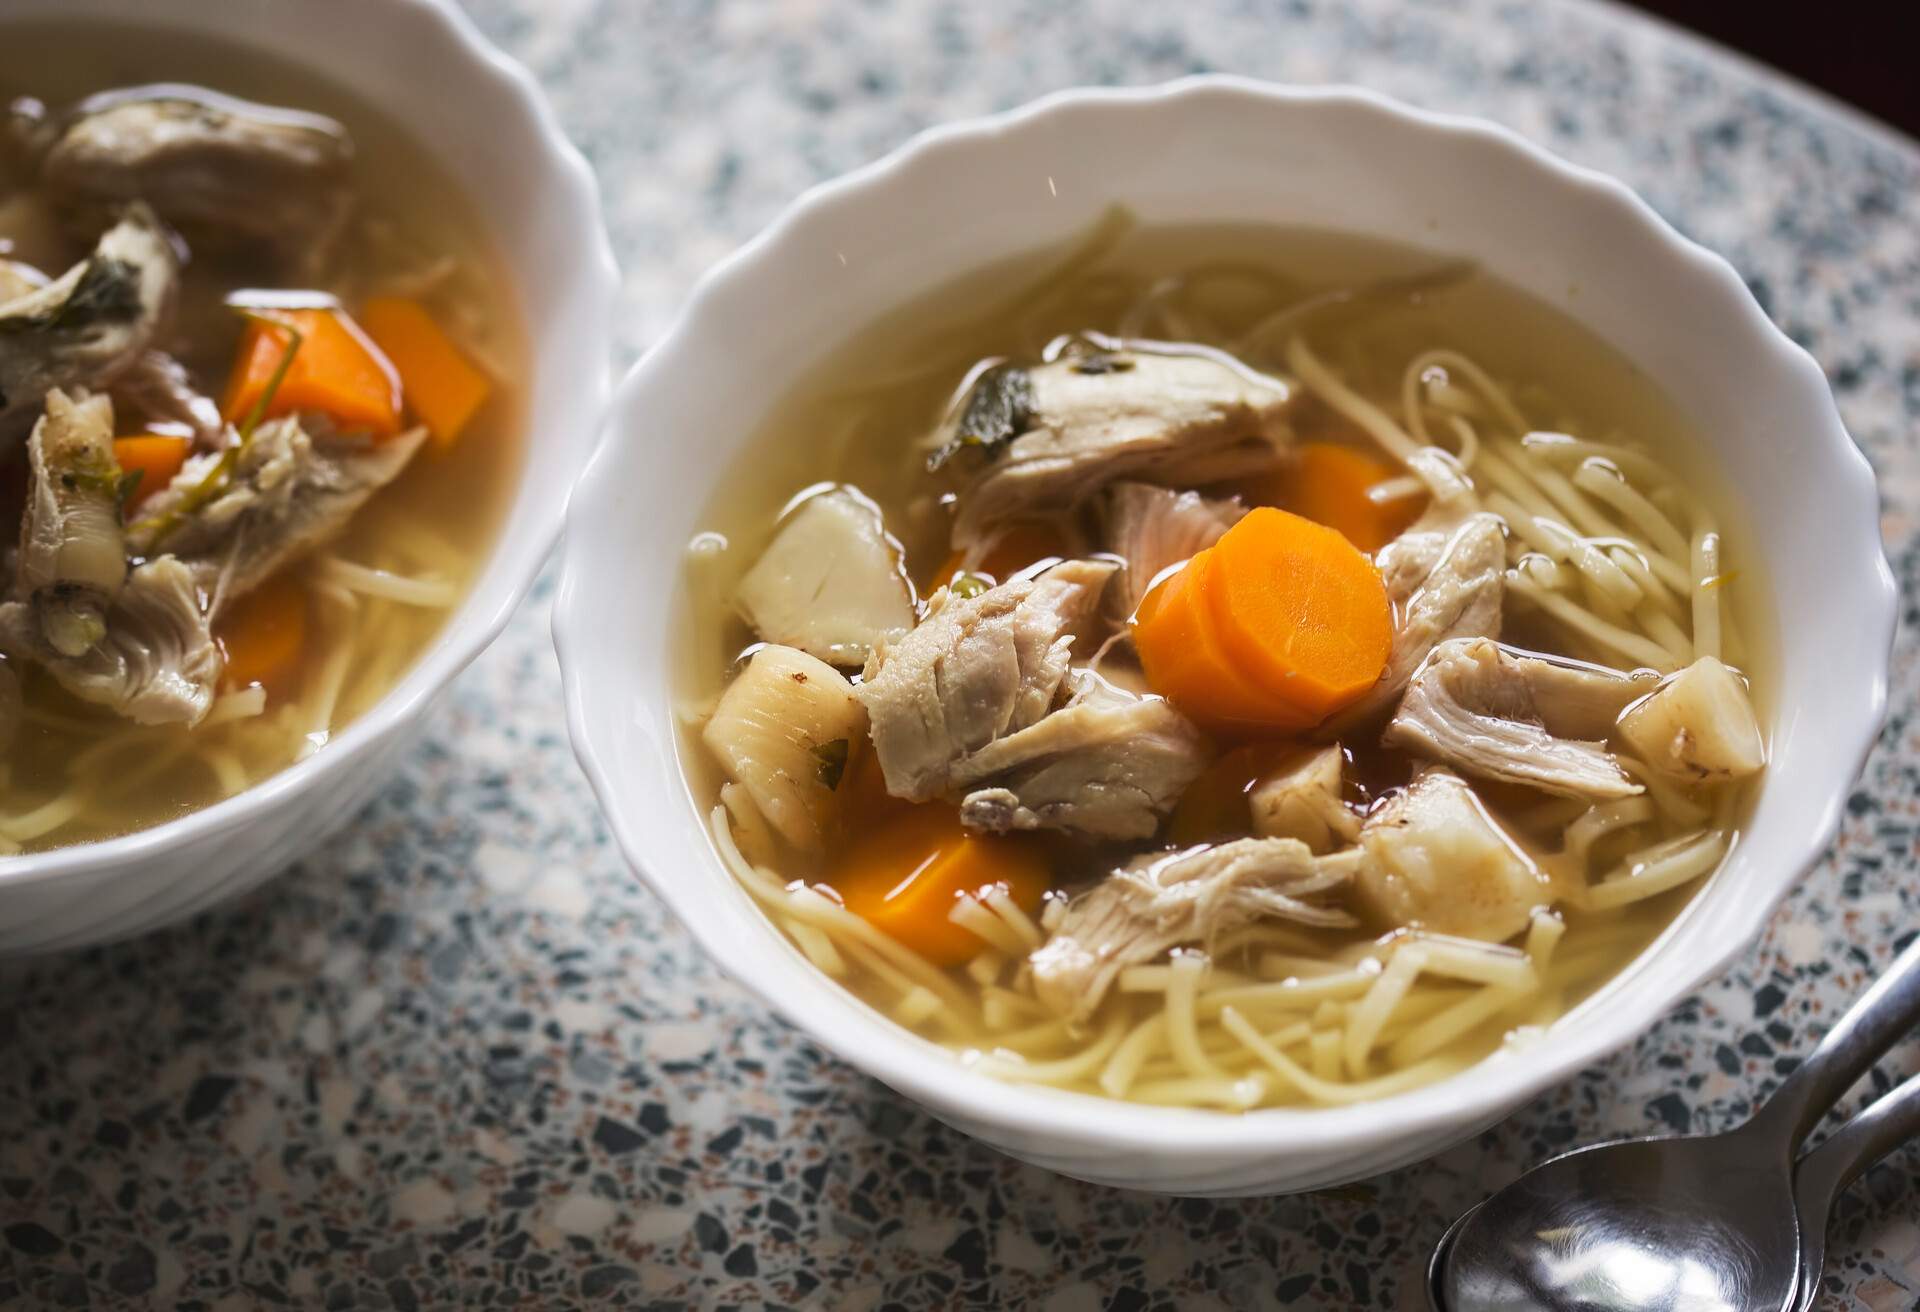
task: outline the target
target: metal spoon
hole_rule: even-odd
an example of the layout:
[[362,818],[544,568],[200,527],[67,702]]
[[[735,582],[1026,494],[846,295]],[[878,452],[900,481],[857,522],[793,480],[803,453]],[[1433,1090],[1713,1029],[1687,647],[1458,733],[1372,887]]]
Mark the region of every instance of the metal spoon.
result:
[[1764,1107],[1737,1129],[1719,1135],[1627,1141],[1581,1149],[1548,1161],[1489,1198],[1460,1221],[1444,1254],[1436,1253],[1433,1289],[1449,1312],[1793,1312],[1801,1278],[1793,1167],[1794,1149],[1849,1086],[1920,1018],[1920,946],[1918,939],[1839,1021]]
[[[1797,1162],[1794,1171],[1794,1189],[1800,1228],[1800,1277],[1794,1312],[1810,1312],[1817,1301],[1824,1264],[1826,1231],[1833,1203],[1872,1164],[1920,1134],[1920,1075],[1916,1075],[1870,1106]],[[1427,1272],[1429,1306],[1436,1312],[1446,1312],[1441,1278],[1455,1237],[1477,1210],[1476,1206],[1455,1220],[1435,1247]]]
[[1855,1116],[1827,1139],[1800,1159],[1795,1168],[1795,1193],[1801,1230],[1800,1283],[1795,1312],[1810,1312],[1818,1297],[1826,1247],[1826,1232],[1833,1204],[1868,1167],[1920,1133],[1920,1075],[1915,1075]]

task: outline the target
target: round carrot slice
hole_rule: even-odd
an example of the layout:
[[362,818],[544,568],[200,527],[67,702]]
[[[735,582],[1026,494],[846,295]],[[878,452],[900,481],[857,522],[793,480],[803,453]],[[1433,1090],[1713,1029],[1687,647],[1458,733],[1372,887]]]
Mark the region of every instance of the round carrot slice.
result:
[[1393,633],[1391,608],[1382,578],[1371,562],[1340,532],[1278,508],[1258,508],[1238,522],[1211,549],[1215,559],[1208,594],[1214,623],[1226,655],[1275,696],[1316,722],[1360,697],[1378,682],[1389,656]]
[[1143,600],[1135,619],[1134,638],[1149,684],[1195,720],[1209,728],[1226,733],[1292,732],[1312,723],[1295,708],[1248,676],[1222,647],[1206,597],[1213,586],[1213,551],[1209,548],[1193,556],[1183,568],[1154,587]]

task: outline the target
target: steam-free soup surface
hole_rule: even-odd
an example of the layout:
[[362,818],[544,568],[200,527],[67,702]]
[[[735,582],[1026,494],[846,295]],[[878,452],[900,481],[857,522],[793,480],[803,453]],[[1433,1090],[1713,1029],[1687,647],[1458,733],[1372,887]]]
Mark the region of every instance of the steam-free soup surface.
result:
[[797,950],[879,1010],[994,1076],[1155,1103],[1224,1108],[1353,1102],[1438,1079],[1550,1028],[1658,936],[1730,850],[1765,753],[1758,585],[1741,563],[1744,534],[1683,422],[1641,375],[1569,319],[1464,265],[1336,235],[1271,228],[1135,229],[1117,212],[1081,243],[966,277],[853,336],[775,405],[690,543],[682,656],[688,778],[725,858]]
[[510,294],[474,206],[396,122],[316,76],[259,53],[154,30],[9,23],[0,50],[0,99],[8,103],[0,178],[0,534],[15,545],[0,606],[0,851],[29,851],[105,838],[162,822],[224,799],[324,747],[401,679],[456,608],[484,555],[518,465],[523,344]]

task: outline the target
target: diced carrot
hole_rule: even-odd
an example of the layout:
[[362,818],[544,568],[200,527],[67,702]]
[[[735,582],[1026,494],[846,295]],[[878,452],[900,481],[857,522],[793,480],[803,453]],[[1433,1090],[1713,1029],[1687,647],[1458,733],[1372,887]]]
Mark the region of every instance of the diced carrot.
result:
[[1403,469],[1343,442],[1319,441],[1300,444],[1286,463],[1268,473],[1233,482],[1225,488],[1252,505],[1279,507],[1339,530],[1360,549],[1371,554],[1398,536],[1424,509],[1427,499],[1424,492],[1411,492],[1379,502],[1368,494],[1373,487],[1404,476]]
[[1021,909],[1034,913],[1051,880],[1041,849],[1025,837],[987,837],[964,831],[953,808],[939,803],[920,804],[861,830],[825,879],[848,909],[938,966],[963,964],[986,946],[977,935],[948,919],[958,898],[983,897],[996,885],[1003,886]]
[[1214,585],[1207,596],[1223,647],[1233,662],[1316,722],[1360,697],[1378,681],[1388,659],[1393,635],[1392,611],[1381,576],[1370,560],[1339,532],[1283,510],[1258,507],[1229,529],[1212,549]]
[[1150,592],[1135,617],[1134,640],[1150,684],[1201,723],[1223,733],[1292,733],[1313,726],[1372,687],[1384,669],[1392,638],[1392,614],[1381,577],[1370,561],[1338,532],[1285,511],[1263,506],[1249,513],[1215,543]]
[[423,306],[416,301],[395,297],[369,299],[361,308],[359,318],[368,335],[398,370],[406,409],[427,428],[437,450],[448,450],[491,393],[492,382],[446,335]]
[[[344,311],[326,308],[300,308],[262,312],[296,327],[303,338],[278,387],[272,390],[263,417],[276,417],[304,409],[328,414],[344,430],[365,430],[377,439],[392,436],[400,430],[401,392],[398,375],[382,352]],[[268,390],[287,350],[290,337],[284,324],[249,316],[221,408],[228,421],[243,424]]]
[[[1008,525],[991,544],[972,571],[1002,582],[1019,571],[1042,560],[1070,554],[1070,546],[1056,525],[1047,522],[1022,520]],[[929,589],[949,584],[965,567],[965,552],[953,551],[926,583]]]
[[1219,842],[1247,836],[1252,824],[1249,796],[1251,788],[1279,764],[1300,750],[1297,744],[1283,739],[1242,744],[1219,755],[1183,793],[1169,820],[1168,837],[1177,846]]
[[182,468],[190,449],[191,441],[184,437],[146,434],[114,439],[115,457],[122,474],[138,473],[140,477],[128,497],[126,508],[130,510],[169,484]]
[[1301,445],[1285,478],[1285,493],[1280,505],[1298,515],[1336,529],[1363,552],[1373,553],[1399,536],[1424,508],[1425,494],[1408,493],[1383,502],[1372,497],[1369,489],[1403,476],[1405,471],[1355,448],[1338,443],[1318,442]]
[[308,615],[308,593],[299,578],[283,572],[236,600],[215,625],[215,636],[226,657],[224,683],[231,688],[243,688],[259,683],[273,692],[298,665],[305,646]]
[[1213,586],[1214,547],[1193,555],[1184,567],[1151,589],[1136,612],[1133,635],[1149,684],[1194,719],[1214,731],[1232,734],[1289,733],[1309,728],[1313,719],[1249,675],[1228,653],[1220,641],[1212,607],[1206,600]]

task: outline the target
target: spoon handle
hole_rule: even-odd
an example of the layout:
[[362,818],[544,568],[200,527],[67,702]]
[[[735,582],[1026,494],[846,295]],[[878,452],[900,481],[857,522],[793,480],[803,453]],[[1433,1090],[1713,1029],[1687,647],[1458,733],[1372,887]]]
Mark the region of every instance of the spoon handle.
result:
[[1913,1076],[1854,1117],[1796,1163],[1793,1177],[1796,1206],[1803,1233],[1799,1308],[1810,1308],[1817,1296],[1825,1250],[1823,1238],[1832,1204],[1868,1167],[1920,1133],[1920,1075]]
[[1749,1123],[1755,1130],[1784,1139],[1790,1147],[1802,1141],[1822,1116],[1871,1064],[1920,1020],[1920,941],[1919,937],[1897,957],[1892,965],[1829,1030],[1810,1056],[1785,1080],[1773,1097]]

